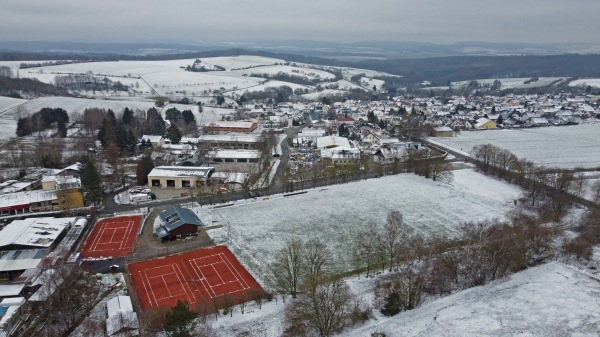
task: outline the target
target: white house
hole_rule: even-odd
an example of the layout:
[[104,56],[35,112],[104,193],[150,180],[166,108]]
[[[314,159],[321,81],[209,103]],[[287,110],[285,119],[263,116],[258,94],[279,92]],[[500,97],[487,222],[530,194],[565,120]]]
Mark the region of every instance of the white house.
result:
[[343,148],[351,148],[351,146],[347,138],[335,136],[328,136],[324,137],[320,137],[316,139],[317,143],[317,149],[322,150],[320,149],[325,149],[338,147]]
[[378,148],[373,154],[373,158],[375,163],[382,164],[391,164],[396,162],[403,161],[408,157],[408,152],[406,148],[402,146],[397,146],[385,145]]
[[133,310],[131,300],[129,296],[118,296],[111,299],[107,302],[107,310],[106,329],[108,337],[122,337],[139,336],[139,325],[137,315]]

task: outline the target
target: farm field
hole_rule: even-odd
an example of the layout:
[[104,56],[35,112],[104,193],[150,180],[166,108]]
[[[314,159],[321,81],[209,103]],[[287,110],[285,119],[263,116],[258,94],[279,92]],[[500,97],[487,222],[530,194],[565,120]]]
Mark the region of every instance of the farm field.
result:
[[577,167],[590,168],[600,166],[600,124],[581,125],[539,128],[515,130],[494,130],[462,132],[455,137],[436,137],[430,139],[458,150],[469,152],[477,145],[490,144],[509,150],[520,158],[526,158],[540,165],[569,169]]
[[155,106],[154,102],[119,100],[90,99],[67,97],[40,97],[42,98],[33,99],[22,105],[22,110],[29,114],[34,113],[46,107],[55,108],[63,108],[70,116],[74,113],[78,113],[82,114],[85,109],[90,108],[94,108],[111,109],[117,114],[121,113],[125,108],[146,110]]
[[587,79],[580,79],[572,81],[568,84],[569,87],[573,87],[582,86],[587,87],[588,85],[596,88],[600,88],[600,79],[598,78],[589,78]]
[[[286,64],[286,60],[264,57],[243,55],[232,57],[215,57],[201,58],[201,64],[210,69],[221,67],[225,71],[193,72],[184,71],[186,67],[195,63],[196,59],[188,59],[161,61],[119,61],[89,62],[46,66],[21,69],[18,74],[22,78],[34,78],[45,83],[54,84],[56,77],[71,74],[87,74],[102,80],[106,78],[114,82],[118,81],[129,87],[129,91],[87,91],[83,89],[73,93],[94,97],[123,98],[137,96],[167,95],[173,97],[192,97],[199,98],[222,94],[229,97],[242,94],[246,90],[256,91],[271,87],[286,85],[293,89],[300,88],[315,92],[317,84],[304,86],[288,82],[270,81],[261,77],[251,77],[252,74],[265,74],[272,76],[282,73],[292,76],[298,76],[327,85],[336,77],[334,71],[341,71],[344,79],[349,80],[353,75],[363,74],[363,80],[371,88],[375,83],[379,87],[383,81],[370,78],[376,76],[395,76],[386,73],[370,70],[339,67],[328,67],[298,63]],[[338,81],[339,88],[345,90],[360,87],[346,81]],[[1,65],[16,67],[16,63],[0,62]],[[313,95],[315,99],[323,95],[321,93]]]
[[[524,89],[541,87],[548,86],[557,81],[563,80],[566,78],[558,77],[539,77],[537,81],[533,81],[529,83],[524,83],[531,80],[531,78],[509,78],[487,79],[479,79],[475,80],[481,85],[492,85],[495,80],[499,80],[501,83],[501,89]],[[472,81],[459,81],[457,82],[452,82],[451,87],[456,89],[457,88],[465,87]]]
[[0,114],[9,110],[19,105],[23,104],[27,102],[27,100],[8,97],[0,96]]
[[351,268],[352,243],[358,233],[370,220],[382,225],[389,211],[398,210],[403,213],[405,223],[426,236],[435,233],[453,235],[461,223],[502,217],[514,207],[513,202],[521,193],[520,189],[468,169],[455,171],[454,181],[450,184],[436,182],[411,174],[403,174],[345,184],[329,186],[324,189],[313,189],[304,194],[286,197],[280,195],[248,201],[235,206],[213,209],[202,207],[196,209],[205,223],[224,224],[223,228],[208,231],[209,235],[219,244],[230,242],[230,246],[241,260],[256,275],[266,275],[268,264],[277,251],[283,247],[286,240],[296,238],[305,240],[318,237],[324,241],[342,262],[341,268]]

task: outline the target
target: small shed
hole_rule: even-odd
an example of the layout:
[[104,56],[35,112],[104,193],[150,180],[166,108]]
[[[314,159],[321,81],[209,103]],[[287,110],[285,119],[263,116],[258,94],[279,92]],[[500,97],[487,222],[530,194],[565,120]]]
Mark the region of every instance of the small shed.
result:
[[180,237],[184,237],[193,235],[197,235],[198,228],[204,226],[202,222],[192,210],[178,207],[174,207],[165,210],[159,213],[161,224],[155,228],[155,233],[163,240],[168,240]]
[[450,127],[446,126],[440,126],[442,127],[437,127],[433,129],[433,136],[436,137],[452,137],[454,132],[453,131]]
[[131,300],[129,296],[118,296],[111,299],[107,302],[107,311],[106,328],[108,336],[113,337],[120,337],[139,336],[139,325],[137,315],[133,310]]

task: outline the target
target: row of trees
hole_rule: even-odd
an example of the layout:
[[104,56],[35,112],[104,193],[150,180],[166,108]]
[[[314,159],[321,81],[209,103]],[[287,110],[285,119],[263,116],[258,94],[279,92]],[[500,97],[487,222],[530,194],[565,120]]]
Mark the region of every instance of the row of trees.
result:
[[540,263],[556,255],[561,249],[555,245],[556,235],[560,232],[558,228],[545,224],[536,216],[522,212],[516,212],[510,215],[510,221],[503,222],[496,220],[461,224],[459,235],[451,239],[434,236],[427,239],[416,233],[402,221],[402,213],[392,210],[388,215],[385,223],[382,227],[370,222],[364,230],[359,232],[355,243],[354,254],[355,267],[369,276],[374,274],[378,266],[382,271],[386,269],[389,273],[378,279],[375,289],[374,306],[380,309],[384,315],[394,315],[404,310],[410,310],[419,306],[426,294],[433,295],[447,294],[452,291],[480,285],[509,274]]
[[[563,216],[575,200],[581,196],[584,190],[584,181],[570,170],[550,169],[542,166],[538,166],[526,159],[520,159],[509,151],[490,144],[476,146],[472,152],[476,164],[483,172],[495,175],[510,182],[518,184],[526,190],[526,195],[531,201],[531,206],[540,206],[549,219],[557,221]],[[600,183],[592,187],[597,191],[596,194],[600,196]]]

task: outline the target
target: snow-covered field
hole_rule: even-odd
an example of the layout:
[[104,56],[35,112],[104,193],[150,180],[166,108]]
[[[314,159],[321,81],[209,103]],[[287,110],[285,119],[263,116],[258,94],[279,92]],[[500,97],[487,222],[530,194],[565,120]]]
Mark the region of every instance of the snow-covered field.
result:
[[600,88],[600,79],[596,78],[590,78],[586,79],[580,79],[572,81],[568,84],[569,87],[584,86],[584,87],[591,86],[596,88]]
[[[509,78],[487,79],[481,79],[475,80],[481,85],[492,85],[495,80],[499,80],[501,83],[501,90],[508,89],[524,89],[540,87],[548,86],[556,81],[565,79],[561,77],[541,77],[536,81],[528,83],[524,83],[532,79],[530,78]],[[452,88],[459,88],[464,87],[472,81],[459,81],[457,82],[452,82],[451,85]]]
[[84,110],[88,108],[94,108],[111,109],[117,114],[121,113],[126,107],[136,110],[147,110],[155,105],[154,102],[150,102],[118,100],[89,99],[66,97],[40,97],[42,98],[33,99],[22,105],[23,111],[29,114],[34,113],[46,107],[55,108],[63,108],[70,116],[74,113],[83,114]]
[[151,85],[153,89],[164,95],[173,95],[185,91],[183,95],[198,96],[208,94],[208,91],[220,90],[227,91],[240,89],[257,85],[266,80],[249,77],[244,77],[228,76],[228,73],[222,72],[187,72],[181,69],[172,71],[155,73],[143,75],[144,80]]
[[[326,86],[335,78],[334,72],[341,71],[346,80],[357,74],[365,74],[364,80],[369,90],[374,84],[379,88],[385,82],[372,78],[376,76],[395,76],[386,73],[362,69],[323,66],[299,63],[290,64],[283,59],[243,55],[241,56],[200,58],[202,64],[213,70],[218,66],[224,68],[224,71],[197,72],[186,72],[185,68],[195,63],[196,59],[189,59],[158,61],[115,61],[78,63],[28,68],[19,70],[19,78],[34,78],[45,83],[54,84],[56,76],[71,74],[88,74],[100,79],[107,78],[114,82],[118,81],[129,87],[129,91],[109,92],[98,91],[94,92],[80,91],[75,93],[91,97],[102,97],[121,98],[137,96],[151,96],[157,94],[173,97],[193,97],[198,98],[217,95],[217,92],[228,96],[243,94],[246,90],[254,91],[277,86],[287,85],[293,89],[300,88],[315,91],[314,86],[303,86],[288,82],[268,81],[264,78],[250,76],[254,74],[273,76],[279,73],[302,77],[320,82]],[[339,89],[344,90],[361,87],[346,81],[338,81]],[[306,98],[317,99],[321,97],[323,93],[317,93]],[[0,62],[16,69],[19,65],[15,63]]]
[[476,145],[491,144],[509,150],[520,158],[526,158],[540,165],[563,168],[569,168],[582,167],[587,168],[600,166],[600,125],[596,124],[513,130],[494,130],[462,132],[455,137],[437,137],[431,139],[459,150],[470,152]]
[[265,273],[268,264],[276,252],[283,247],[286,240],[296,238],[305,239],[320,237],[344,263],[344,267],[350,268],[350,258],[357,233],[370,221],[383,224],[389,211],[398,210],[403,213],[405,222],[419,232],[427,235],[437,233],[452,235],[462,222],[501,218],[514,207],[512,201],[520,195],[520,189],[475,172],[470,169],[455,171],[454,181],[450,184],[436,182],[411,174],[404,174],[309,190],[306,194],[284,197],[280,195],[241,202],[234,206],[221,208],[199,208],[200,216],[205,223],[224,224],[224,228],[208,231],[218,244],[231,241],[230,247],[258,278]]
[[[390,317],[384,317],[379,311],[374,312],[375,318],[362,325],[344,331],[339,336],[359,337],[370,336],[375,332],[385,333],[389,337],[421,336],[484,337],[525,336],[534,337],[575,336],[597,336],[600,329],[600,304],[597,299],[600,293],[600,283],[596,280],[570,266],[557,262],[551,262],[509,276],[486,285],[469,289],[438,299],[430,299],[419,308]],[[244,315],[236,308],[232,317],[219,317],[217,321],[211,316],[212,325],[220,336],[251,336],[280,337],[285,327],[285,308],[291,299],[285,304],[280,301],[265,302],[261,310],[253,303],[249,303]],[[375,279],[352,278],[347,280],[352,292],[366,303],[370,303]]]
[[27,100],[8,97],[0,96],[0,114],[1,114],[19,105],[23,104],[27,102]]
[[343,336],[370,336],[372,332],[382,332],[389,336],[446,336],[475,337],[492,336],[496,337],[509,336],[597,336],[600,329],[600,283],[575,269],[557,262],[551,262],[544,265],[529,269],[483,286],[468,289],[426,304],[414,310],[402,313],[390,318],[380,317],[369,322],[366,326],[345,332]]

